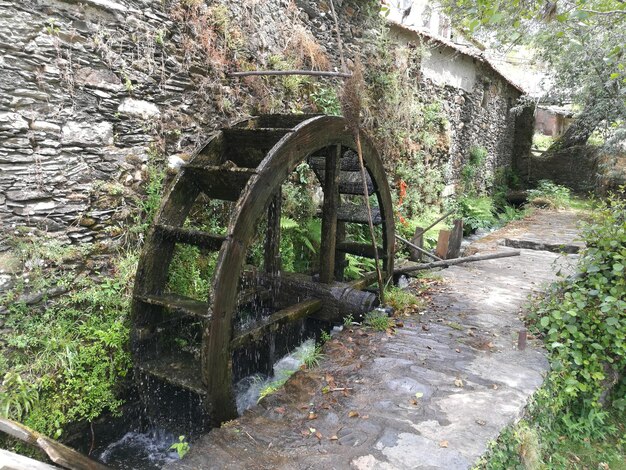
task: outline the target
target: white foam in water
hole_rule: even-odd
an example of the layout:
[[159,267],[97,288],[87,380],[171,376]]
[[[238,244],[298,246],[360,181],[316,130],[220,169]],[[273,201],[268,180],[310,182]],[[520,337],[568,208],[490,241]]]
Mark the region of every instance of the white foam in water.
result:
[[273,375],[269,377],[260,374],[246,377],[239,381],[235,387],[237,395],[236,398],[237,410],[239,415],[256,404],[259,398],[262,389],[275,380],[280,379],[299,369],[303,363],[305,357],[310,354],[315,348],[315,339],[307,339],[291,353],[285,356],[275,363],[273,367]]
[[118,440],[110,444],[100,455],[98,460],[104,463],[112,466],[112,468],[133,470],[138,468],[145,469],[158,469],[168,463],[178,460],[178,456],[176,451],[170,450],[170,446],[178,440],[173,434],[166,431],[158,429],[154,429],[143,433],[137,432],[128,432]]

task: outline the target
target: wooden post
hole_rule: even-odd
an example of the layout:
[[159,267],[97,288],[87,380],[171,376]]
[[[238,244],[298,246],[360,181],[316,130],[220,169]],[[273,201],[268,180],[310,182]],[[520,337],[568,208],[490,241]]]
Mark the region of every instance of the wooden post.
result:
[[449,240],[448,249],[446,254],[445,259],[451,259],[458,258],[460,254],[462,238],[463,238],[463,223],[462,219],[455,219],[453,223],[453,228]]
[[[424,231],[422,227],[416,227],[414,235],[410,241],[415,245],[423,249],[423,239]],[[409,253],[410,253],[409,257],[411,261],[420,262],[422,261],[422,254],[417,250],[409,246]]]
[[339,168],[341,153],[341,145],[337,145],[334,149],[329,149],[326,157],[324,191],[324,197],[322,219],[322,231],[320,253],[320,282],[325,283],[332,283],[334,278],[337,223],[337,210],[339,198],[338,187],[338,182]]
[[448,250],[449,243],[451,232],[448,230],[441,230],[439,233],[437,245],[436,250],[436,255],[441,258],[445,260]]
[[267,229],[264,247],[264,261],[265,271],[269,274],[277,275],[280,271],[281,267],[280,250],[280,227],[282,200],[282,192],[280,188],[273,197],[268,209],[267,222]]

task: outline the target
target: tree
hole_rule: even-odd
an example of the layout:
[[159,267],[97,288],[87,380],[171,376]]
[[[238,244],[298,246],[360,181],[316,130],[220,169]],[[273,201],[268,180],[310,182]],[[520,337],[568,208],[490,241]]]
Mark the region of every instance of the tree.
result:
[[567,101],[571,100],[581,108],[577,118],[568,129],[547,152],[585,144],[593,132],[603,124],[607,129],[623,127],[626,116],[626,0],[503,0],[499,1],[477,0],[443,0],[442,4],[449,15],[469,33],[495,40],[496,45],[509,47],[516,44],[527,44],[536,51],[537,58],[547,65],[554,73],[555,85],[552,91],[554,98]]

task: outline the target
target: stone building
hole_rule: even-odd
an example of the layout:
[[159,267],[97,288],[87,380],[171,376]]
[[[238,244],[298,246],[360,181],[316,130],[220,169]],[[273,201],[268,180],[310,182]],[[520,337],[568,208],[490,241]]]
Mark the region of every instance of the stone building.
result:
[[439,35],[434,35],[423,29],[416,29],[392,22],[391,27],[392,34],[401,42],[422,44],[426,49],[421,66],[422,75],[419,86],[423,87],[425,92],[437,96],[444,104],[444,110],[449,119],[450,144],[446,175],[447,188],[445,194],[453,194],[455,184],[459,182],[459,172],[469,158],[469,152],[472,147],[480,147],[488,151],[481,183],[484,190],[488,189],[498,168],[512,167],[516,159],[530,149],[533,129],[532,109],[516,114],[513,109],[524,92],[521,87],[501,73],[492,62],[488,60],[480,50],[468,44],[458,44]]
[[[151,176],[150,162],[183,159],[213,130],[248,115],[263,112],[320,112],[291,90],[289,83],[258,79],[234,80],[227,75],[229,69],[287,67],[339,69],[334,23],[326,2],[272,0],[220,1],[74,0],[0,0],[0,222],[4,235],[25,224],[77,242],[122,238],[124,223],[141,214],[141,197]],[[488,152],[485,180],[499,167],[510,165],[525,135],[517,130],[521,120],[510,111],[522,92],[479,55],[449,41],[391,24],[392,33],[403,41],[417,41],[429,45],[430,54],[423,59],[423,79],[415,84],[440,98],[450,123],[449,157],[446,166],[447,193],[451,193],[471,146],[483,146]],[[385,27],[377,13],[378,1],[336,0],[347,62],[361,53],[365,58]]]

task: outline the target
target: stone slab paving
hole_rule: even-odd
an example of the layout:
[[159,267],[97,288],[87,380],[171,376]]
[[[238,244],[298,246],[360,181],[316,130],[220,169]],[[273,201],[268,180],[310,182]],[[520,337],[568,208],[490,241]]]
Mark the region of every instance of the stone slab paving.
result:
[[[297,372],[282,389],[236,420],[214,430],[193,443],[186,458],[165,468],[180,470],[203,469],[342,469],[378,470],[401,469],[465,469],[470,467],[506,425],[519,418],[529,397],[542,383],[548,364],[539,340],[530,340],[526,350],[516,350],[518,331],[524,327],[520,319],[530,294],[555,278],[555,270],[568,267],[577,255],[560,255],[547,251],[522,250],[521,256],[480,262],[452,267],[440,272],[443,280],[431,294],[432,301],[424,314],[407,317],[394,335],[373,332],[357,327],[344,331],[325,345],[326,359],[314,370]],[[529,218],[490,236],[471,247],[475,251],[512,250],[500,244],[513,231],[521,238],[533,236],[539,241],[544,231],[554,243],[567,244],[574,241],[577,233],[552,226],[555,219],[575,227],[576,213],[539,212]]]

